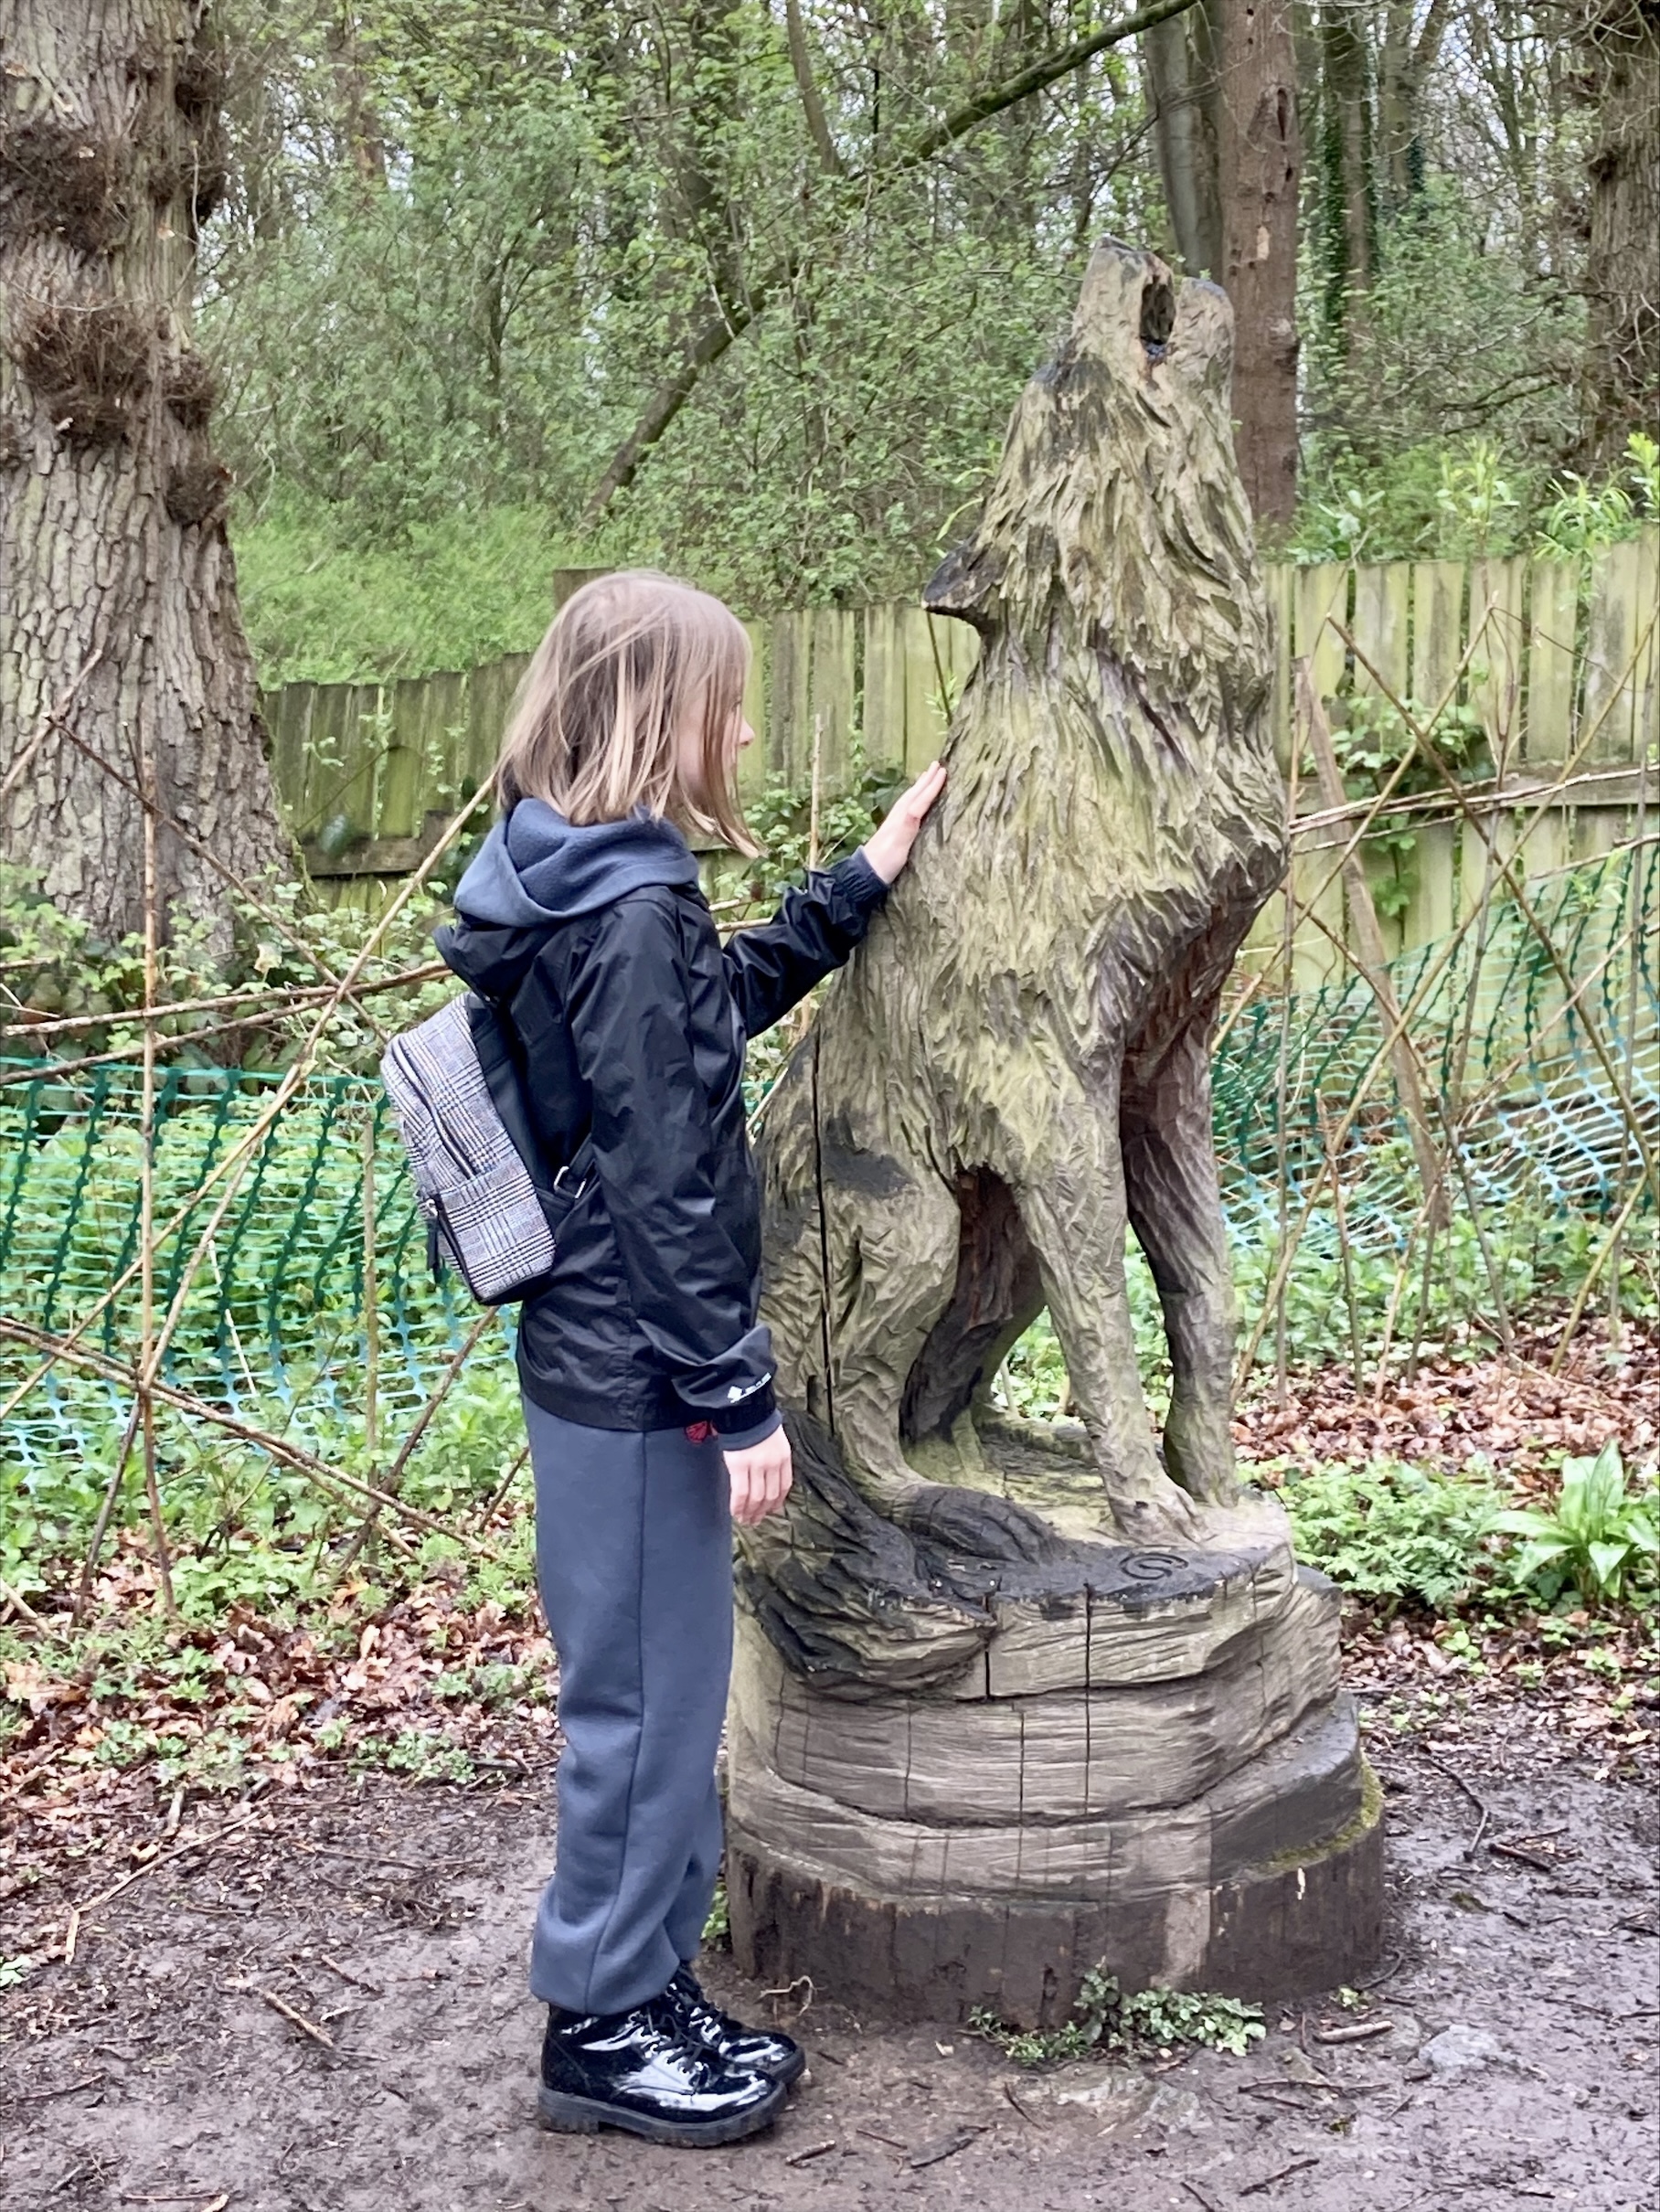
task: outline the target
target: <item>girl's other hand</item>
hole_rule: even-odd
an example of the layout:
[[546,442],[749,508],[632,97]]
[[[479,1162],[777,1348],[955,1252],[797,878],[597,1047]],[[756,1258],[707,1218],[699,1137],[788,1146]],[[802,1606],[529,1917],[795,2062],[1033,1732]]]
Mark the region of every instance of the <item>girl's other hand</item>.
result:
[[753,1446],[723,1454],[730,1481],[730,1508],[733,1520],[742,1525],[754,1526],[781,1506],[791,1489],[793,1478],[791,1449],[782,1427]]
[[907,865],[916,838],[929,813],[946,785],[947,771],[936,760],[898,802],[862,847],[867,860],[884,882],[891,885]]

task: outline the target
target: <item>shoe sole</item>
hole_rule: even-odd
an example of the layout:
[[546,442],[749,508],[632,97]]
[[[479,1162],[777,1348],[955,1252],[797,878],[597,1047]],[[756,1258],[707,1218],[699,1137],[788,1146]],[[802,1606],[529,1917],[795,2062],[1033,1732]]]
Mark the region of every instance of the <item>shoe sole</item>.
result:
[[681,2122],[664,2121],[612,2104],[541,2088],[538,2093],[539,2124],[553,2132],[588,2133],[608,2127],[630,2132],[654,2143],[709,2148],[748,2137],[773,2124],[784,2100],[785,2083],[779,2081],[775,2097],[750,2110],[721,2119]]

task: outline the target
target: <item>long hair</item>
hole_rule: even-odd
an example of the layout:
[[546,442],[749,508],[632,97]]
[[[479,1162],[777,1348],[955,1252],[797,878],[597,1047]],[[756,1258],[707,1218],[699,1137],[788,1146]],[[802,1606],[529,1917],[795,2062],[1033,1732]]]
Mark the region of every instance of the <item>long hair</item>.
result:
[[[505,810],[527,795],[541,798],[576,825],[622,819],[642,806],[688,831],[715,835],[748,856],[757,853],[737,796],[729,746],[734,718],[740,713],[750,663],[750,638],[739,621],[719,599],[654,569],[617,570],[583,585],[560,609],[540,643],[519,687],[505,734],[497,771],[498,796]],[[689,715],[701,716],[700,789],[689,790],[679,766],[678,735]]]

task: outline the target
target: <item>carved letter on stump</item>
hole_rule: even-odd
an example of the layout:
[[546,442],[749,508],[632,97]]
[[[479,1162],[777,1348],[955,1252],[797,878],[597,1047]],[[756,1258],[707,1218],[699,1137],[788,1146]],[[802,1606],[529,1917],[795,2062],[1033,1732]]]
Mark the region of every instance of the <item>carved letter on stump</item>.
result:
[[[946,741],[952,780],[908,871],[769,1101],[761,1150],[767,1213],[765,1299],[792,1419],[798,1483],[787,1515],[745,1535],[729,1743],[729,1882],[735,1947],[743,1970],[883,2011],[954,2019],[979,2004],[1028,2024],[1063,2019],[1086,1972],[1265,1996],[1329,1984],[1361,1968],[1378,1941],[1382,1861],[1376,1795],[1336,1675],[1335,1593],[1293,1559],[1282,1514],[1237,1484],[1229,1434],[1232,1295],[1211,1130],[1208,1050],[1219,994],[1242,939],[1285,868],[1284,803],[1270,745],[1268,616],[1229,427],[1231,318],[1223,292],[1112,242],[1093,254],[1069,338],[1022,394],[978,528],[929,584],[929,608],[972,622],[984,645]],[[986,1394],[1008,1345],[1048,1306],[1083,1420],[1077,1443],[995,1416]],[[1174,1384],[1160,1453],[1139,1382],[1123,1272],[1126,1226],[1146,1253],[1162,1303]]]

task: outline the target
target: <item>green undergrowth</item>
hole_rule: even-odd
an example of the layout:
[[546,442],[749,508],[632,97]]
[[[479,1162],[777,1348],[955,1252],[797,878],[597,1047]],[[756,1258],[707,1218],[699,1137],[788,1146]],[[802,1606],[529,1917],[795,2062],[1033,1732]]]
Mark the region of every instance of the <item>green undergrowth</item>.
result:
[[292,682],[382,681],[473,667],[534,648],[550,619],[553,570],[572,561],[549,533],[546,515],[533,508],[495,506],[376,537],[355,532],[325,504],[278,500],[232,521],[242,609],[262,685],[269,689]]
[[1019,2065],[1030,2068],[1095,2056],[1121,2055],[1129,2058],[1167,2058],[1180,2050],[1205,2047],[1243,2057],[1266,2030],[1260,2006],[1227,1996],[1155,1989],[1126,1994],[1113,1976],[1098,1967],[1087,1973],[1070,2018],[1058,2028],[1029,2030],[1010,2026],[984,2007],[970,2014],[971,2031],[995,2044]]

